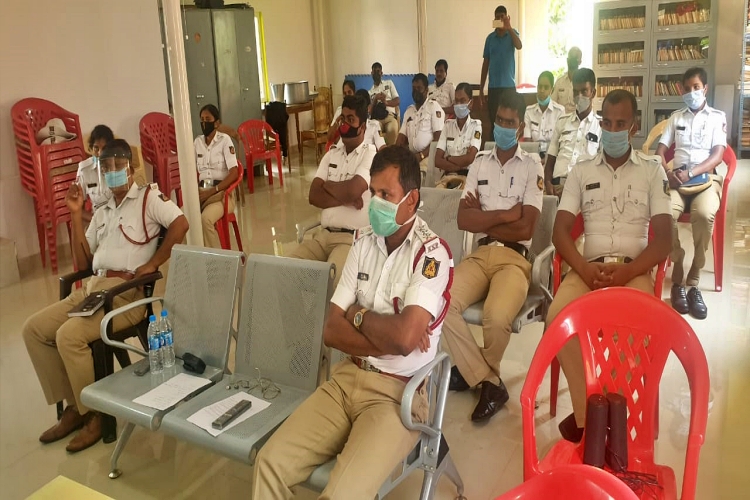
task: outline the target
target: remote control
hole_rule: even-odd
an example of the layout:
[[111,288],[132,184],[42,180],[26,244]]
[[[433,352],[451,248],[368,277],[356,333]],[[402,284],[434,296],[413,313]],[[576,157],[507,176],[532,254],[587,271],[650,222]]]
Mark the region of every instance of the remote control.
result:
[[250,408],[252,404],[250,400],[241,400],[226,412],[215,420],[212,424],[213,429],[221,430],[236,418]]

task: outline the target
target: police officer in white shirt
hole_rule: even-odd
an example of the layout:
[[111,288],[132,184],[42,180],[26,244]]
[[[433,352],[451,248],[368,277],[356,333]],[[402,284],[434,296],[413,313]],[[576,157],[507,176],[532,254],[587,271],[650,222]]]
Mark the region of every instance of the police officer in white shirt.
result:
[[[385,136],[378,121],[368,118],[364,138],[364,144],[371,144],[375,146],[376,150],[379,150],[386,146]],[[363,89],[359,89],[354,94],[362,98],[367,105],[369,111],[371,101],[369,93]]]
[[527,107],[525,117],[524,138],[540,144],[540,158],[544,161],[555,127],[559,118],[565,114],[565,108],[551,99],[550,92],[554,84],[554,77],[552,73],[548,71],[544,71],[538,76],[537,95],[537,103]]
[[568,71],[559,78],[555,83],[551,95],[552,100],[565,107],[566,113],[573,113],[576,109],[576,105],[573,93],[573,77],[575,73],[580,66],[582,61],[582,52],[580,48],[574,46],[569,51],[567,61]]
[[453,106],[455,99],[455,88],[453,83],[446,81],[447,77],[448,65],[447,60],[441,59],[435,63],[435,79],[434,83],[428,86],[428,99],[435,100],[443,109],[446,116],[454,115]]
[[[457,267],[451,294],[452,298],[445,322],[445,339],[455,364],[451,372],[450,389],[458,391],[481,385],[479,400],[471,416],[472,421],[487,420],[499,411],[510,397],[500,377],[500,364],[512,333],[512,323],[526,299],[530,281],[531,265],[527,258],[531,239],[542,207],[543,195],[543,169],[536,156],[529,155],[518,146],[518,139],[523,136],[525,104],[524,98],[512,89],[501,94],[493,134],[496,146],[493,150],[480,152],[471,166],[458,212],[458,225],[460,229],[480,235],[479,248],[466,257]],[[485,298],[484,312],[483,349],[478,346],[462,315],[466,308]]]
[[[342,106],[338,106],[334,114],[327,136],[329,142],[335,141],[338,136],[337,133],[340,126],[343,122],[341,116],[342,110]],[[343,97],[355,94],[356,86],[352,80],[345,80],[342,85],[342,93]],[[369,101],[369,92],[368,94],[368,103]]]
[[[404,148],[389,146],[378,152],[373,161],[371,171],[369,218],[372,225],[357,232],[340,281],[332,298],[324,332],[325,344],[352,356],[334,367],[331,380],[322,385],[294,411],[261,449],[255,462],[252,497],[256,499],[276,499],[293,498],[292,487],[306,480],[315,467],[336,458],[328,483],[320,498],[343,499],[374,499],[383,482],[416,444],[420,433],[404,427],[401,421],[401,400],[406,383],[422,367],[434,359],[437,353],[451,272],[451,256],[443,243],[416,214],[419,203],[420,170],[416,158]],[[428,412],[424,388],[415,394],[411,411],[414,422],[425,422]]]
[[[602,112],[602,151],[594,159],[578,162],[570,172],[558,209],[554,226],[553,241],[557,251],[572,268],[559,287],[547,315],[548,325],[568,303],[592,290],[614,286],[632,287],[652,295],[654,291],[654,281],[651,272],[656,265],[666,259],[671,247],[671,217],[669,189],[666,176],[657,158],[633,149],[629,141],[637,131],[636,117],[637,103],[634,94],[621,89],[612,91],[605,97]],[[568,382],[574,413],[560,424],[560,431],[566,439],[576,442],[582,438],[586,404],[586,388],[580,348],[577,339],[567,343],[558,356]],[[578,212],[583,215],[585,240],[583,254],[579,253],[570,234]],[[649,224],[654,236],[649,242]]]
[[427,91],[428,81],[426,75],[419,73],[412,78],[412,95],[414,103],[407,108],[396,144],[402,146],[406,146],[418,159],[422,173],[426,172],[430,145],[432,141],[438,141],[444,125],[445,118],[443,110],[437,102],[427,99]]
[[[673,264],[671,298],[673,308],[682,314],[690,313],[695,318],[704,320],[707,316],[707,308],[698,289],[700,273],[705,264],[705,254],[712,240],[712,234],[716,213],[720,206],[723,178],[719,173],[727,172],[723,157],[727,144],[726,135],[726,117],[724,112],[711,107],[706,103],[707,73],[703,68],[689,68],[683,76],[682,84],[685,92],[683,97],[686,107],[673,113],[667,123],[656,152],[660,156],[672,189],[673,243],[671,258]],[[685,253],[679,241],[676,221],[689,208],[694,249],[693,261],[685,282],[683,265]],[[669,168],[665,156],[671,144],[675,144],[673,168]],[[686,285],[692,288],[686,293]],[[689,189],[690,184],[699,184]]]
[[[178,207],[156,189],[156,185],[140,187],[133,181],[132,155],[130,147],[125,140],[113,140],[100,153],[101,169],[113,196],[107,203],[95,211],[88,229],[84,230],[82,215],[84,195],[78,183],[71,184],[65,199],[71,214],[71,246],[75,263],[80,270],[92,269],[95,273],[84,288],[73,291],[66,299],[50,305],[28,318],[22,329],[23,339],[48,404],[66,400],[68,405],[57,424],[46,431],[39,438],[42,443],[50,443],[62,439],[82,427],[65,449],[71,453],[80,451],[96,443],[101,437],[101,415],[85,407],[80,400],[81,389],[94,382],[95,375],[89,343],[100,338],[100,324],[104,314],[103,309],[88,317],[68,317],[67,313],[93,292],[110,289],[129,280],[153,273],[169,258],[173,244],[182,242],[188,228],[188,222]],[[144,317],[145,307],[138,307],[116,317],[115,329],[120,330],[139,323]],[[114,307],[120,307],[144,297],[141,289],[133,288],[114,297]],[[157,250],[158,238],[162,227],[167,227],[167,233]]]
[[336,285],[340,278],[343,267],[352,244],[352,238],[355,230],[368,225],[367,207],[370,199],[368,188],[370,177],[370,169],[376,150],[374,146],[364,142],[367,117],[367,103],[359,96],[346,96],[342,105],[342,113],[343,121],[340,127],[341,141],[335,145],[324,155],[309,191],[309,200],[312,205],[322,209],[321,218],[322,230],[315,234],[312,239],[307,239],[288,256],[295,258],[331,262],[336,265]]
[[[79,163],[77,175],[77,182],[83,189],[84,200],[86,197],[91,201],[92,209],[92,213],[100,206],[104,205],[111,198],[112,194],[104,181],[99,164],[99,154],[106,144],[114,140],[114,135],[111,129],[105,125],[97,125],[92,131],[87,142],[92,154],[92,156]],[[90,214],[83,215],[87,221],[90,220]]]
[[371,73],[373,80],[373,85],[369,91],[374,108],[379,105],[385,106],[385,116],[378,116],[375,111],[372,113],[374,119],[378,120],[385,135],[386,144],[390,145],[395,144],[399,130],[398,113],[397,109],[400,104],[400,99],[394,83],[390,80],[382,80],[382,66],[379,62],[375,62],[372,66]]
[[547,194],[561,196],[567,175],[575,164],[579,161],[593,158],[599,150],[600,122],[600,117],[592,111],[592,102],[596,94],[596,78],[594,72],[587,68],[581,68],[575,72],[573,79],[573,91],[576,108],[575,112],[561,117],[557,123],[550,142],[545,161],[545,184]]
[[[222,248],[215,226],[216,222],[224,216],[224,192],[238,177],[238,165],[234,145],[230,136],[217,130],[221,123],[219,110],[211,103],[203,107],[200,112],[201,128],[204,135],[196,137],[194,144],[197,169],[199,173],[199,200],[201,204],[201,213],[203,236],[205,246],[213,248]],[[233,194],[229,197],[227,211],[233,213],[235,206]]]
[[472,89],[470,84],[464,82],[458,85],[455,92],[455,103],[453,107],[456,117],[445,120],[444,126],[439,138],[435,155],[435,166],[443,171],[443,175],[452,174],[463,176],[468,175],[469,166],[473,163],[477,153],[481,148],[482,126],[480,119],[470,118],[472,103]]

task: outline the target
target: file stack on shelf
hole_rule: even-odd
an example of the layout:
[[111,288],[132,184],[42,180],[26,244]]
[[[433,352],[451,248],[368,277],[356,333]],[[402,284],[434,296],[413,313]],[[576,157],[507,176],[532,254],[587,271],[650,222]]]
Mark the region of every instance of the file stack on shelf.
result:
[[632,93],[637,97],[643,97],[643,77],[636,77],[628,78],[624,77],[622,78],[600,78],[597,83],[597,91],[599,95],[606,96],[606,94],[616,89],[623,89]]
[[635,64],[644,62],[644,46],[643,42],[632,42],[628,43],[601,45],[599,49],[598,58],[598,63],[603,65],[612,64]]
[[691,24],[706,23],[710,22],[710,8],[700,5],[700,2],[690,1],[664,5],[660,5],[657,16],[657,21],[659,26],[669,26]]
[[655,84],[655,96],[663,96],[678,97],[682,95],[681,88],[681,75],[668,75],[670,76],[657,77]]
[[[664,40],[657,43],[657,61],[671,61],[698,60],[707,58],[708,54],[703,48],[708,42],[699,41],[696,37],[691,39]],[[698,43],[693,42],[698,41]]]
[[645,6],[631,9],[619,9],[615,11],[604,11],[600,14],[599,21],[599,29],[602,31],[609,31],[625,29],[636,29],[645,28]]

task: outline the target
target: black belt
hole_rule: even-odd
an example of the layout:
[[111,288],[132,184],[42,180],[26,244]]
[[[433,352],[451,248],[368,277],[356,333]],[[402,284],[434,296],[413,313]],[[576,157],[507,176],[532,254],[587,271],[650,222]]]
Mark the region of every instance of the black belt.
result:
[[488,236],[478,240],[478,245],[481,246],[488,245],[494,242],[499,242],[504,246],[515,251],[521,255],[522,257],[527,258],[528,250],[525,246],[518,243],[512,242],[503,242],[492,238]]
[[606,259],[618,259],[618,263],[623,263],[627,264],[633,261],[631,260],[634,260],[629,257],[622,257],[618,256],[606,257],[603,256],[592,260],[589,262],[604,263]]
[[199,184],[201,188],[204,188],[213,187],[218,185],[222,182],[219,180],[201,180]]
[[563,180],[567,178],[565,177],[554,177],[551,182],[552,185],[560,185]]
[[354,234],[355,230],[351,229],[341,228],[326,227],[325,229],[330,232],[337,233],[343,233]]

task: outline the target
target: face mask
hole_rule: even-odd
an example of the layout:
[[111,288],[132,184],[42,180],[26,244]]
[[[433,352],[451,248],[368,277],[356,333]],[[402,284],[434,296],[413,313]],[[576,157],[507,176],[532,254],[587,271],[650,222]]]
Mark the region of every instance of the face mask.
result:
[[115,189],[127,185],[128,181],[128,176],[127,169],[121,169],[123,170],[108,171],[104,173],[105,182],[110,189]]
[[207,137],[214,131],[215,127],[215,122],[201,122],[201,126],[202,132],[205,137]]
[[426,98],[423,94],[413,89],[412,96],[414,103],[420,105],[424,103]]
[[695,90],[682,95],[682,98],[685,104],[691,109],[699,109],[705,102],[706,99],[703,88],[698,90]]
[[621,158],[626,154],[630,146],[629,139],[629,130],[624,130],[616,132],[611,132],[602,128],[601,133],[601,143],[604,151],[610,158]]
[[359,136],[360,127],[355,127],[345,122],[339,127],[339,133],[342,138],[354,138]]
[[537,101],[540,106],[548,106],[550,102],[551,98],[551,95],[548,95],[546,99],[542,100],[538,100],[540,99],[537,97]]
[[497,147],[501,150],[506,151],[514,147],[517,143],[517,129],[508,128],[502,127],[498,124],[494,124],[493,136]]
[[416,214],[410,219],[400,226],[396,221],[396,216],[399,206],[407,199],[409,193],[397,204],[388,201],[376,196],[372,196],[368,209],[368,214],[370,223],[375,234],[384,237],[388,237],[395,233],[399,228],[413,220]]
[[581,95],[579,95],[574,98],[576,106],[576,111],[579,113],[584,113],[590,107],[591,103],[591,98]]
[[466,118],[470,113],[469,105],[467,104],[454,104],[454,112],[457,118],[462,119]]

